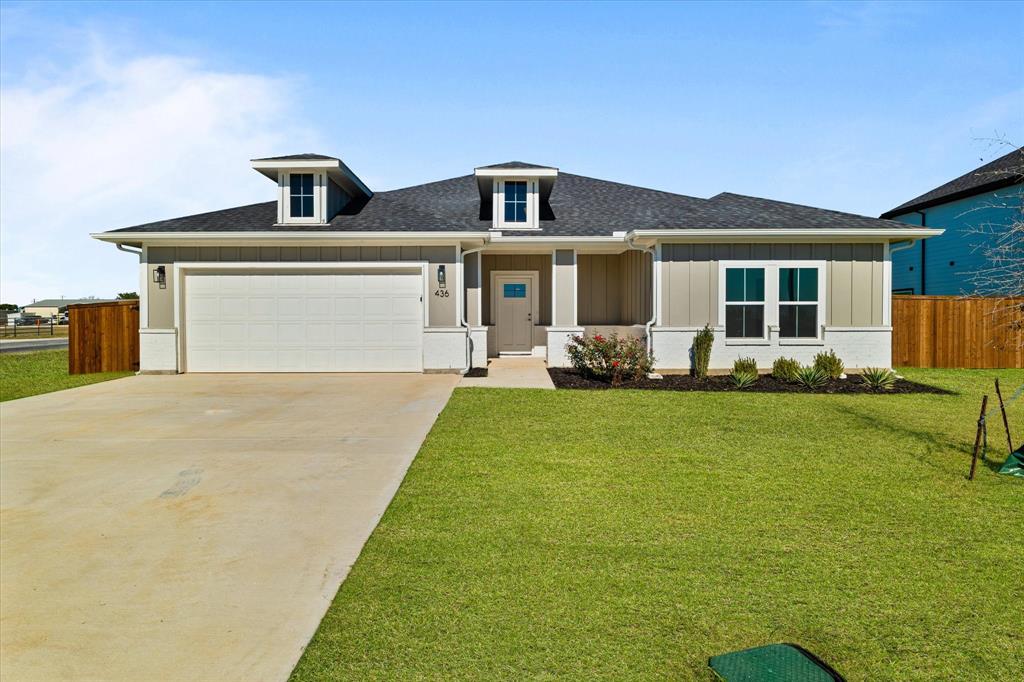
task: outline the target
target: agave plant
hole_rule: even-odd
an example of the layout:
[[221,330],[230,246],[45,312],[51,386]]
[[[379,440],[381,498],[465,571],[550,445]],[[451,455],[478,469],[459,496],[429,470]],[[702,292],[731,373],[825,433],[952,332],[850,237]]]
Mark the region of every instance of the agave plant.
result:
[[873,390],[890,390],[894,385],[897,377],[891,369],[870,367],[865,369],[862,375],[863,381]]
[[829,381],[829,375],[820,368],[813,365],[801,366],[796,375],[797,382],[809,389],[817,389],[822,387]]
[[734,372],[730,376],[735,386],[739,389],[747,388],[753,385],[758,380],[758,375],[756,372],[744,371]]

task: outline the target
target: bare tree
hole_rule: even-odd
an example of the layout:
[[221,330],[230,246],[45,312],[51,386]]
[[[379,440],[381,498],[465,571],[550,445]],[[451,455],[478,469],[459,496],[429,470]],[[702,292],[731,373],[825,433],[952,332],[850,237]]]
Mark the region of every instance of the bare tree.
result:
[[1016,178],[1018,182],[994,193],[995,198],[971,210],[996,209],[986,213],[998,216],[969,229],[979,238],[976,248],[981,251],[985,264],[968,277],[974,295],[996,298],[993,310],[994,322],[997,328],[1006,331],[1005,340],[1006,346],[1024,347],[1024,185],[1019,181],[1024,180],[1024,151],[1001,137],[988,141],[995,147],[1011,150],[1011,164],[990,173],[992,181]]

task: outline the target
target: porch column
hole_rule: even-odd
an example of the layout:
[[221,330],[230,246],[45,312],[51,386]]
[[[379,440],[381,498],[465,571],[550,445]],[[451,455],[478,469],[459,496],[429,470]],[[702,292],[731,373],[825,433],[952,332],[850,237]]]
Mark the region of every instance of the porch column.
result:
[[553,260],[553,284],[552,327],[577,327],[577,282],[576,251],[571,249],[559,249],[554,251]]

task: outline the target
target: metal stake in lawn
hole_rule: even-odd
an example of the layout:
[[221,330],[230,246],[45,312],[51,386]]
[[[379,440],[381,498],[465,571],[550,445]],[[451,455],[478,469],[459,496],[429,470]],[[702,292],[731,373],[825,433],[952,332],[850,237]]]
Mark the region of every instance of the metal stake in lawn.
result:
[[[1009,427],[1008,422],[1005,405],[1000,390],[999,379],[995,378],[995,388],[998,398],[1007,439],[1008,447],[1008,454],[1012,454],[1014,449]],[[1011,402],[1015,399],[1016,395],[1011,397]]]
[[987,393],[983,398],[978,423],[971,465],[968,480],[973,480],[980,446],[983,438],[983,434],[985,430],[985,417],[988,398]]

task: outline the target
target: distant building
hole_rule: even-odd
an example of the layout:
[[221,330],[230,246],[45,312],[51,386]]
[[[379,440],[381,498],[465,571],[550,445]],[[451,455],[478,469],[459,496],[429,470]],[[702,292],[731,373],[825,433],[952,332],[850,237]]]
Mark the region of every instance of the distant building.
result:
[[894,294],[958,295],[972,293],[972,275],[985,265],[984,246],[991,243],[992,235],[979,233],[988,226],[1007,225],[1021,213],[1024,196],[1024,151],[1014,150],[1008,154],[938,187],[881,215],[885,219],[891,219],[917,226],[946,229],[943,235],[915,242],[911,248],[892,253],[892,288]]
[[67,305],[83,303],[95,303],[104,301],[105,299],[90,298],[74,299],[46,299],[34,302],[22,307],[22,312],[31,315],[37,315],[43,318],[51,318],[67,311]]

